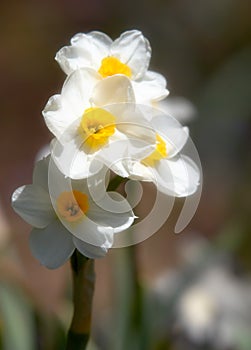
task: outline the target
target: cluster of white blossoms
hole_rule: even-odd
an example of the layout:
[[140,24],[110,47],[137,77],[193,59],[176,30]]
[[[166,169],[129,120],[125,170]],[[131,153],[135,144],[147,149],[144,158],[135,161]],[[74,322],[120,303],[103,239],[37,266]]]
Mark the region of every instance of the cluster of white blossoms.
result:
[[57,61],[67,76],[60,93],[51,97],[42,111],[46,125],[55,137],[51,143],[51,154],[37,163],[34,169],[33,184],[17,188],[12,197],[12,204],[15,211],[26,221],[34,227],[30,237],[30,243],[33,254],[44,265],[50,268],[56,268],[65,262],[76,249],[89,258],[102,257],[113,244],[114,235],[129,228],[134,222],[135,216],[128,202],[117,192],[107,192],[110,171],[121,177],[154,182],[158,190],[170,196],[185,197],[194,193],[198,187],[200,176],[199,169],[190,158],[180,153],[188,138],[188,128],[181,126],[174,118],[155,108],[157,102],[167,97],[166,80],[162,75],[148,70],[151,53],[151,48],[147,39],[136,29],[124,33],[113,42],[106,34],[96,31],[86,34],[80,33],[71,38],[71,45],[63,47],[56,55]]

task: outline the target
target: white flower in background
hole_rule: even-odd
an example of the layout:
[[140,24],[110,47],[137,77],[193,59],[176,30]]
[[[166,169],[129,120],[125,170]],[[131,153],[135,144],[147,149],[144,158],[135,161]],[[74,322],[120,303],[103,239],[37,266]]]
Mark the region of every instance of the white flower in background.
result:
[[189,336],[196,339],[199,342],[203,343],[204,340],[209,338],[213,336],[212,331],[216,319],[218,315],[218,308],[213,297],[208,292],[196,287],[190,287],[182,296],[178,306],[178,312],[180,320],[181,327],[188,327]]
[[243,274],[237,274],[233,269],[233,255],[228,256],[225,252],[215,251],[215,247],[210,245],[206,239],[196,234],[191,235],[179,245],[176,253],[179,264],[179,269],[170,269],[159,276],[153,284],[153,295],[155,299],[155,305],[159,304],[157,319],[158,330],[162,328],[165,333],[173,326],[175,330],[174,347],[179,344],[179,339],[186,339],[185,344],[181,348],[187,349],[189,343],[189,348],[196,349],[204,348],[225,350],[230,349],[242,349],[242,343],[246,345],[243,349],[250,349],[251,339],[250,331],[251,319],[251,283],[250,276]]
[[[91,173],[93,174],[99,171],[99,167],[93,166],[91,171],[90,166],[99,151],[104,147],[109,150],[109,145],[118,140],[129,141],[123,143],[123,148],[129,147],[131,156],[139,157],[149,154],[149,147],[153,148],[154,140],[153,132],[145,127],[149,124],[142,113],[134,112],[134,98],[130,82],[125,76],[114,76],[100,81],[97,85],[95,78],[96,73],[88,69],[79,69],[73,73],[67,78],[62,90],[61,95],[55,95],[50,98],[43,112],[44,118],[47,125],[50,130],[56,137],[59,142],[54,142],[52,150],[52,156],[63,173],[72,178],[87,178]],[[132,134],[133,124],[137,124],[137,138],[141,140],[140,146],[136,147],[130,143],[128,136]],[[115,106],[112,113],[104,105]],[[128,102],[124,105],[120,102]]]
[[204,271],[194,285],[187,288],[182,295],[177,308],[177,321],[181,329],[196,343],[209,342],[218,349],[237,349],[241,338],[247,337],[248,343],[250,346],[250,329],[251,315],[250,308],[251,304],[250,289],[250,281],[236,277],[225,265],[217,263],[219,265],[211,266]]
[[[79,250],[82,254],[90,258],[98,258],[104,256],[113,243],[113,235],[126,229],[131,226],[134,220],[134,215],[127,201],[120,195],[114,192],[110,192],[110,197],[100,197],[100,187],[105,178],[102,173],[102,179],[98,176],[93,177],[87,184],[87,181],[73,181],[71,191],[66,178],[62,175],[51,160],[53,167],[50,173],[53,181],[53,189],[49,195],[48,180],[48,171],[50,156],[36,163],[33,174],[33,184],[20,187],[12,194],[12,205],[15,211],[27,222],[34,227],[30,236],[30,243],[31,249],[34,255],[41,263],[49,268],[56,268],[63,264],[72,254],[75,249]],[[99,201],[94,202],[89,191],[90,186],[92,186],[92,192],[98,191]],[[105,210],[106,202],[109,202],[107,206],[110,210]],[[112,198],[112,202],[108,200]]]
[[80,68],[87,67],[91,69],[97,73],[97,80],[104,79],[116,75],[122,75],[128,77],[131,81],[137,104],[146,104],[163,99],[169,94],[166,88],[166,79],[160,74],[148,70],[151,53],[151,48],[148,40],[144,37],[140,31],[134,30],[123,32],[114,42],[109,36],[101,32],[95,31],[86,34],[82,33],[76,34],[71,40],[71,45],[64,47],[58,51],[55,58],[65,73],[69,75],[74,71]]
[[180,153],[187,141],[189,136],[189,132],[187,127],[182,127],[174,118],[163,114],[157,115],[153,116],[149,121],[155,133],[156,138],[154,151],[149,155],[139,161],[131,160],[129,158],[116,163],[113,169],[118,174],[123,177],[128,177],[132,179],[146,181],[153,181],[157,187],[158,190],[168,195],[179,197],[183,197],[191,195],[197,190],[200,179],[200,171],[194,161],[187,156]]
[[197,113],[196,107],[194,106],[192,102],[185,98],[180,96],[169,96],[166,99],[159,101],[154,104],[154,106],[164,112],[164,113],[172,116],[181,123],[185,123],[189,122],[195,118]]

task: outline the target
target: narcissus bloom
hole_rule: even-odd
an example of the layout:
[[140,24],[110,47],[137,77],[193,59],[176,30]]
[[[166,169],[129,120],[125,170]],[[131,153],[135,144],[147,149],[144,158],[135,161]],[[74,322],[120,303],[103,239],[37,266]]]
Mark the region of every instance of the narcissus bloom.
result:
[[[130,149],[130,156],[138,158],[139,153],[145,157],[149,152],[149,147],[153,146],[155,142],[153,132],[144,126],[148,123],[142,114],[132,110],[137,107],[133,104],[134,98],[130,81],[124,76],[115,76],[102,80],[97,85],[95,80],[96,73],[88,69],[79,69],[73,73],[67,78],[60,95],[51,96],[43,112],[44,118],[48,127],[57,138],[58,142],[54,143],[52,150],[52,156],[64,174],[72,178],[85,178],[92,174],[98,172],[99,168],[94,166],[90,171],[90,166],[99,151],[104,147],[109,150],[110,145],[114,142],[120,140],[124,140],[122,152],[124,153],[126,147]],[[133,127],[132,124],[142,125],[141,132],[139,127],[135,136],[142,141],[140,147],[135,147],[135,142],[132,144],[128,136],[132,134]],[[147,139],[147,144],[143,145],[146,133],[148,134]],[[102,107],[108,105],[112,107]]]
[[[84,255],[90,258],[98,258],[104,256],[113,243],[113,237],[115,233],[120,232],[131,226],[134,220],[134,215],[127,201],[120,194],[113,192],[108,192],[101,196],[101,192],[105,177],[102,169],[99,175],[85,181],[74,181],[70,183],[59,171],[49,157],[39,161],[35,166],[33,176],[33,184],[20,187],[12,194],[12,205],[15,211],[27,222],[34,227],[30,236],[30,243],[31,249],[34,255],[41,263],[49,268],[56,268],[63,264],[72,254],[76,248]],[[52,168],[50,170],[48,179],[48,170],[49,164]]]
[[123,177],[128,177],[134,179],[145,181],[150,181],[154,182],[158,190],[165,194],[177,197],[183,197],[191,195],[197,190],[200,179],[200,171],[194,161],[187,156],[181,153],[182,149],[188,140],[189,134],[187,127],[183,127],[173,118],[167,115],[160,114],[159,116],[154,116],[150,121],[152,127],[155,131],[155,135],[156,139],[155,144],[155,148],[151,154],[139,161],[137,161],[126,159],[116,163],[114,171]]
[[71,45],[64,47],[58,51],[55,58],[65,73],[69,75],[74,71],[80,68],[87,67],[93,70],[97,73],[97,79],[105,79],[112,76],[121,75],[128,77],[131,81],[137,104],[148,104],[165,98],[169,93],[166,87],[166,79],[160,74],[148,70],[151,54],[151,48],[148,40],[144,37],[140,31],[134,30],[123,32],[114,42],[109,36],[101,32],[95,31],[86,34],[82,33],[76,34],[71,40]]

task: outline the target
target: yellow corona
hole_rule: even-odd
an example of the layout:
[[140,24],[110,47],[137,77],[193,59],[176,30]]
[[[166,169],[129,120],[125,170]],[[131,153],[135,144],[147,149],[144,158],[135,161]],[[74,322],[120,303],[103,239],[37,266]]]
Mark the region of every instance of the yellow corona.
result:
[[123,63],[118,59],[116,57],[110,56],[111,57],[107,57],[102,60],[101,65],[98,71],[101,76],[105,78],[105,77],[112,76],[116,74],[121,74],[125,75],[130,78],[132,75],[132,73],[130,67]]
[[61,218],[62,218],[69,222],[74,222],[78,221],[83,218],[85,214],[88,210],[89,208],[88,197],[86,194],[76,190],[71,191],[73,192],[62,192],[57,199],[57,211]]

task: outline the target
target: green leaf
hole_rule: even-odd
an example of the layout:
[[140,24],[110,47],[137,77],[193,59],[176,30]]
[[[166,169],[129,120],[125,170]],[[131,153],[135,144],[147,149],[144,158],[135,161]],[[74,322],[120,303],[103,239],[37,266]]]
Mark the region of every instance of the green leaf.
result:
[[21,294],[21,293],[12,287],[4,284],[0,284],[0,315],[2,322],[2,332],[3,350],[35,350],[35,332],[33,320],[33,316],[31,307],[28,302]]

